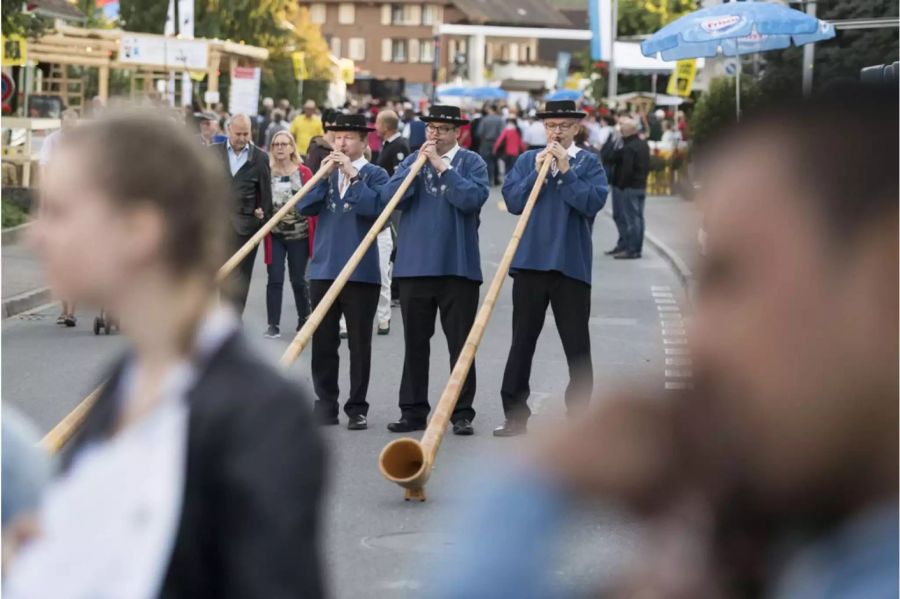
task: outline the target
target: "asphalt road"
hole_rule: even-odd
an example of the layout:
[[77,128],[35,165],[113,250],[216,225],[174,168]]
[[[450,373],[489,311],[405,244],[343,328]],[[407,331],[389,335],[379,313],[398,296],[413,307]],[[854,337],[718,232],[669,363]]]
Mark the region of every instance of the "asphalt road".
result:
[[[322,431],[330,449],[330,482],[325,504],[325,558],[332,597],[428,597],[429,561],[441,555],[453,541],[449,532],[460,505],[479,492],[473,482],[501,465],[503,456],[518,453],[527,439],[494,439],[489,431],[502,422],[499,388],[511,335],[511,285],[508,279],[477,355],[476,436],[461,439],[448,433],[440,450],[425,503],[404,503],[400,488],[385,481],[377,470],[377,456],[384,445],[395,437],[384,426],[398,415],[397,396],[403,356],[400,311],[395,307],[391,335],[374,337],[373,372],[369,393],[369,431],[349,432],[342,425]],[[614,261],[601,254],[615,243],[615,230],[609,217],[600,215],[595,224],[591,332],[596,391],[598,395],[633,380],[656,389],[677,388],[670,377],[685,375],[666,368],[677,363],[679,341],[664,340],[662,322],[676,317],[684,296],[670,267],[648,247],[641,261]],[[85,313],[74,330],[55,325],[56,307],[3,321],[2,327],[2,394],[4,403],[16,405],[46,432],[95,387],[124,344],[123,336],[94,336],[90,328],[94,313]],[[565,583],[582,588],[606,583],[636,544],[637,530],[610,509],[598,509],[575,516],[564,536],[564,551],[555,571]],[[532,381],[533,430],[564,417],[562,394],[567,381],[566,363],[552,318],[548,317],[535,358]],[[500,194],[496,189],[482,212],[481,248],[485,281],[491,280],[516,220],[499,208]],[[260,254],[245,316],[245,330],[255,347],[275,363],[290,339],[267,340],[261,336],[265,326],[265,270]],[[439,327],[432,344],[431,399],[437,399],[450,373],[446,345]],[[309,352],[304,353],[288,374],[310,389]],[[285,293],[282,331],[294,330],[292,296]],[[345,391],[348,385],[346,345],[342,346],[341,383]]]

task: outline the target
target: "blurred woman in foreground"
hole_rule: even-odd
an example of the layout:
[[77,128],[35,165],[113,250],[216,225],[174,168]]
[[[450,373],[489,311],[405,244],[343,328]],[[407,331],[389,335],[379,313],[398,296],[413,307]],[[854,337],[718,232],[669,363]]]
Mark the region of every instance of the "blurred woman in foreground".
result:
[[104,306],[119,315],[131,348],[114,369],[80,434],[64,458],[64,471],[49,490],[39,518],[42,536],[25,547],[12,564],[3,585],[7,597],[319,597],[322,593],[317,546],[317,516],[322,480],[322,450],[314,434],[302,393],[247,348],[235,315],[214,305],[215,273],[225,257],[228,187],[217,164],[176,123],[148,114],[124,114],[78,128],[61,143],[49,173],[41,218],[34,227],[34,240],[55,292],[74,301]]

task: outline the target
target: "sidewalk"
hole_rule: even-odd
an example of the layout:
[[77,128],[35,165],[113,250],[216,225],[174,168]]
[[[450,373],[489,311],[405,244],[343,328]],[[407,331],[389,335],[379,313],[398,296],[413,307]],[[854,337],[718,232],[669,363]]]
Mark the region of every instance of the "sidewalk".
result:
[[10,243],[7,239],[0,250],[2,254],[2,263],[0,263],[0,273],[2,277],[0,292],[3,308],[2,318],[6,318],[34,308],[52,301],[51,295],[46,287],[42,269],[32,250],[26,246],[23,237],[19,236]]
[[654,236],[679,257],[693,271],[700,254],[698,235],[702,220],[700,212],[695,202],[683,199],[678,196],[648,196],[645,205],[646,230]]

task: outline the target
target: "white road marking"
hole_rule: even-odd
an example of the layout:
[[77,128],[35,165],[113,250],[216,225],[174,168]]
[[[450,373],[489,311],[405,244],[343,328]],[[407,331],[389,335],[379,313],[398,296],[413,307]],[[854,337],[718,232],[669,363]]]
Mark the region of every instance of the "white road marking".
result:
[[664,350],[666,355],[677,356],[689,356],[690,354],[688,348],[665,348]]
[[665,359],[665,364],[668,366],[692,366],[692,360],[687,357],[670,357]]
[[694,387],[691,384],[686,382],[671,382],[667,381],[665,384],[665,390],[677,390],[690,389]]
[[665,338],[662,342],[666,345],[687,345],[687,338]]
[[690,378],[694,375],[690,369],[665,369],[665,376],[668,378]]

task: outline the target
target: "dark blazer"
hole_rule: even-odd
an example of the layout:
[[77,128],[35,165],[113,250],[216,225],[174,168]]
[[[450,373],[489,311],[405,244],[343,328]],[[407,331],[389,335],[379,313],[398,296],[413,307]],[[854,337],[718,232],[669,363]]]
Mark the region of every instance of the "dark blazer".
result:
[[[235,333],[201,366],[198,380],[188,395],[189,406],[186,480],[180,524],[160,596],[164,598],[219,599],[259,599],[316,598],[324,596],[319,547],[319,511],[323,482],[324,454],[303,392],[249,350],[241,334]],[[125,363],[123,359],[87,417],[85,425],[63,457],[64,468],[87,443],[107,437],[115,424],[119,407],[115,392]]]
[[255,217],[253,213],[256,208],[262,208],[266,219],[272,214],[271,174],[268,155],[257,147],[251,144],[248,159],[233,177],[231,176],[227,146],[227,142],[213,145],[214,149],[218,152],[227,173],[232,182],[233,197],[232,222],[235,231],[238,235],[247,236],[252,235],[265,221]]
[[384,143],[378,158],[378,165],[387,172],[388,176],[392,176],[402,161],[411,154],[408,140],[401,135],[392,141]]
[[645,189],[649,170],[650,151],[647,143],[636,134],[623,139],[623,144],[615,171],[614,186],[623,189]]

